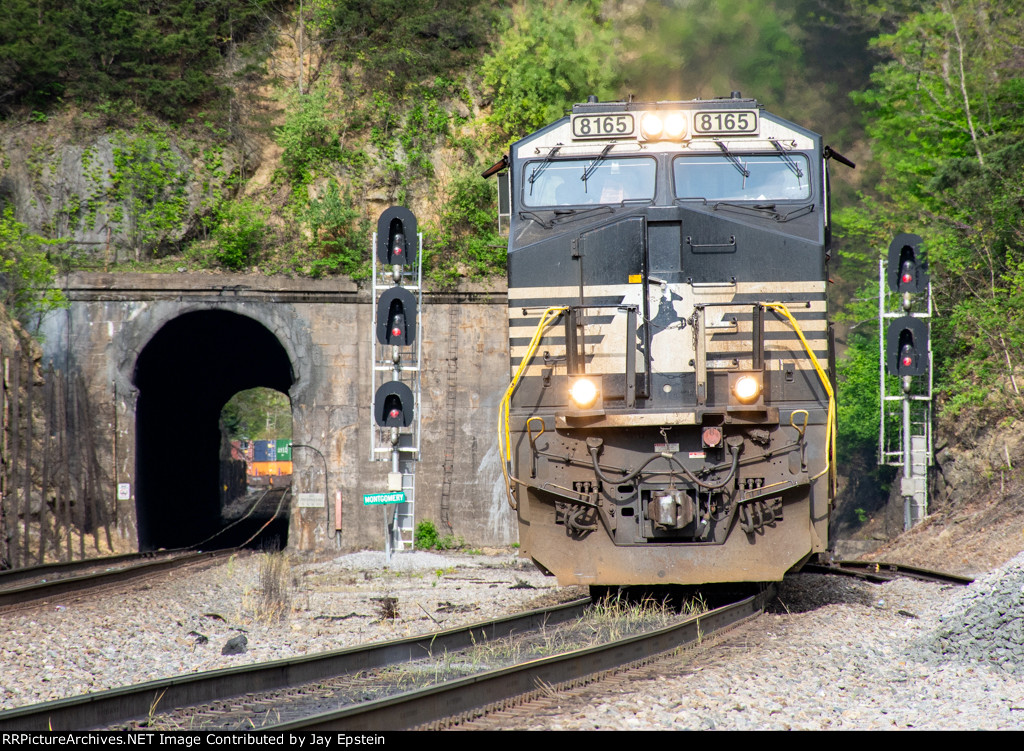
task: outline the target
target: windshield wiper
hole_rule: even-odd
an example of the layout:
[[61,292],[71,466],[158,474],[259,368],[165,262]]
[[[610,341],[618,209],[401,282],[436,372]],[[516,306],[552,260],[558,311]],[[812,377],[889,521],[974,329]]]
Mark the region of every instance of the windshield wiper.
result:
[[775,139],[769,139],[779,153],[782,159],[790,170],[799,178],[803,178],[803,172],[793,158],[788,154],[780,143]]
[[561,148],[561,144],[560,144],[553,147],[539,166],[535,168],[528,180],[530,187],[530,194],[532,197],[533,184],[552,162],[553,158]]
[[585,183],[593,173],[597,167],[605,158],[608,153],[615,144],[609,142],[602,151],[586,169],[580,179]]
[[777,211],[775,204],[760,204],[748,205],[725,202],[716,202],[711,208],[716,211],[720,208],[728,210],[739,210],[751,212],[761,216],[766,216],[771,218],[780,223],[786,222],[792,219],[812,212],[814,208],[813,203],[800,207],[794,209],[786,214],[782,214]]
[[518,212],[519,218],[530,219],[545,229],[551,229],[555,224],[599,213],[610,213],[614,210],[608,204],[586,208],[558,208],[552,207],[540,209],[537,211],[552,212],[552,219],[546,219],[536,211],[522,210]]
[[745,168],[737,157],[729,151],[725,144],[722,141],[716,140],[714,142],[716,143],[726,157],[741,174],[745,178],[750,178],[750,172]]

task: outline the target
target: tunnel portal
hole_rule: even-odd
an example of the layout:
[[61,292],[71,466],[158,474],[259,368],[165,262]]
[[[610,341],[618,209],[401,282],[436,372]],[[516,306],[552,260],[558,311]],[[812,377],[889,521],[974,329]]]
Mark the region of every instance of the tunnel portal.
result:
[[[219,534],[223,526],[220,510],[220,413],[225,403],[238,391],[262,386],[288,393],[295,379],[290,359],[280,341],[263,324],[249,317],[221,310],[204,310],[184,314],[166,323],[145,346],[136,362],[133,381],[139,392],[136,410],[136,504],[140,551],[197,546],[208,549],[240,544],[235,535]],[[275,539],[282,549],[286,543],[287,520],[276,523],[264,533],[263,539]]]

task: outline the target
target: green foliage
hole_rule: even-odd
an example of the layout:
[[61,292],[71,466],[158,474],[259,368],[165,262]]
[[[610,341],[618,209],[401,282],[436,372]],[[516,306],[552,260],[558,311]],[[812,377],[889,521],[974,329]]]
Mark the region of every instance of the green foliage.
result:
[[645,98],[663,99],[725,96],[742,85],[742,92],[776,104],[785,101],[795,81],[804,78],[799,30],[791,2],[765,2],[761,0],[657,0],[645,3],[629,34],[635,54],[626,66],[625,75],[631,89]]
[[265,209],[249,199],[241,199],[222,204],[215,213],[216,224],[212,234],[215,245],[210,252],[211,258],[224,267],[231,270],[240,270],[252,264],[259,254],[268,231]]
[[427,263],[433,281],[442,286],[452,284],[461,276],[479,277],[504,273],[507,251],[507,242],[498,235],[496,226],[497,198],[495,181],[481,178],[477,170],[454,175],[446,188],[446,199],[438,211],[438,223],[427,228],[428,241]]
[[326,272],[341,272],[356,278],[366,276],[369,251],[368,239],[371,233],[369,223],[360,211],[355,208],[349,195],[341,193],[336,182],[330,181],[322,195],[310,201],[304,210],[303,217],[310,231],[312,248],[320,256],[311,266],[313,276],[317,277]]
[[619,82],[617,35],[613,26],[600,18],[598,2],[569,2],[565,0],[528,0],[513,9],[508,27],[502,30],[497,48],[483,60],[481,71],[484,84],[493,92],[491,123],[513,140],[560,118],[577,102],[585,100],[590,94],[606,100],[616,94]]
[[851,245],[870,257],[887,244],[892,232],[912,230],[925,237],[938,315],[932,320],[937,382],[948,414],[970,406],[1023,414],[1024,308],[1020,269],[1024,263],[1024,180],[1024,148],[1019,147],[1024,135],[1024,80],[1012,49],[1024,31],[1024,19],[1008,8],[991,6],[981,13],[973,0],[940,0],[906,13],[892,33],[879,36],[873,44],[888,59],[873,72],[870,88],[855,98],[867,110],[872,149],[882,175],[875,198],[839,217],[841,225],[850,229]]
[[491,3],[478,0],[436,0],[430,4],[415,0],[325,0],[322,17],[321,36],[334,40],[331,56],[345,67],[358,66],[370,88],[385,89],[400,95],[411,85],[460,68],[476,58],[485,42],[492,15]]
[[129,99],[152,112],[172,119],[181,117],[187,107],[217,95],[216,68],[231,49],[263,27],[270,0],[50,0],[43,4],[33,0],[4,0],[4,23],[0,25],[0,89],[13,103],[28,102],[42,108],[63,98],[79,98],[90,101]]
[[414,531],[414,546],[418,549],[428,550],[436,548],[440,538],[436,527],[432,521],[424,520],[417,524]]
[[[434,549],[441,550],[455,550],[464,547],[465,543],[462,538],[451,535],[440,536],[435,524],[431,521],[425,520],[417,524],[414,531],[414,548],[428,550]],[[444,575],[445,571],[438,570],[438,578]]]
[[113,151],[114,171],[110,174],[111,184],[109,195],[112,206],[111,220],[123,225],[128,234],[138,260],[144,252],[153,250],[170,234],[181,227],[188,206],[186,189],[188,178],[188,164],[171,142],[168,130],[143,123],[130,132],[120,131],[113,136]]
[[282,161],[291,180],[302,183],[308,180],[313,172],[341,160],[340,131],[343,124],[338,114],[342,109],[339,102],[335,101],[325,85],[318,85],[304,95],[292,90],[285,95],[286,109],[286,118],[283,126],[274,130],[277,143],[283,148]]
[[52,310],[66,307],[67,301],[62,291],[53,287],[58,269],[50,260],[47,249],[65,241],[47,239],[28,232],[25,225],[15,220],[12,206],[7,206],[0,217],[0,290],[4,307],[13,312],[29,330],[36,331],[46,313]]
[[286,394],[267,388],[261,387],[238,392],[223,406],[221,413],[221,422],[231,440],[266,440],[292,437],[292,420],[290,399]]

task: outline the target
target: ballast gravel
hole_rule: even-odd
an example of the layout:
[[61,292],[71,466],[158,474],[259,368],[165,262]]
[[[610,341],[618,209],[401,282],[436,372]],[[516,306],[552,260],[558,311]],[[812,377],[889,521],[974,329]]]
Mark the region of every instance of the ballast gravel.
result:
[[[661,661],[654,674],[611,684],[596,683],[576,694],[561,694],[526,713],[509,713],[502,727],[532,730],[626,729],[767,730],[798,729],[1024,729],[1024,654],[1020,653],[1024,605],[1024,554],[965,588],[901,580],[882,585],[814,574],[795,575],[783,582],[772,611],[699,649]],[[288,657],[474,622],[581,594],[580,590],[563,591],[529,564],[507,555],[440,555],[418,552],[396,554],[387,567],[381,553],[361,553],[318,563],[290,561],[287,570],[287,601],[281,621],[261,595],[269,570],[262,555],[241,558],[198,573],[126,588],[123,594],[5,614],[0,639],[0,705],[2,709],[175,675]],[[246,635],[245,653],[221,655],[229,638]]]

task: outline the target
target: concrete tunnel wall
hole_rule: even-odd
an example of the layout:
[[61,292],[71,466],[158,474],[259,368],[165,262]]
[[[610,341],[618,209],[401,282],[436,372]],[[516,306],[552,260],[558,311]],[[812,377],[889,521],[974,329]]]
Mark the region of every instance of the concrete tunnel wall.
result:
[[[206,274],[155,275],[72,274],[66,282],[70,308],[52,315],[45,324],[45,355],[56,367],[82,373],[95,408],[97,443],[110,448],[101,461],[110,468],[112,496],[118,483],[128,483],[132,495],[117,504],[121,532],[146,547],[154,543],[153,530],[185,516],[198,528],[209,524],[216,511],[216,447],[209,466],[166,473],[158,457],[179,440],[212,447],[220,408],[236,391],[262,385],[288,392],[292,402],[294,442],[317,447],[328,464],[326,508],[298,508],[294,500],[300,492],[324,493],[323,461],[312,451],[295,451],[289,548],[328,551],[383,547],[383,509],[362,506],[362,494],[385,491],[387,463],[369,461],[371,304],[369,293],[346,281],[286,280]],[[446,295],[428,295],[424,299],[421,460],[417,466],[416,519],[438,522],[446,442],[449,336],[455,331],[457,351],[454,457],[450,506],[453,531],[471,545],[506,545],[516,540],[515,518],[505,502],[496,442],[496,408],[507,382],[507,311],[504,291],[477,287]],[[335,493],[342,495],[341,534],[335,534]]]

